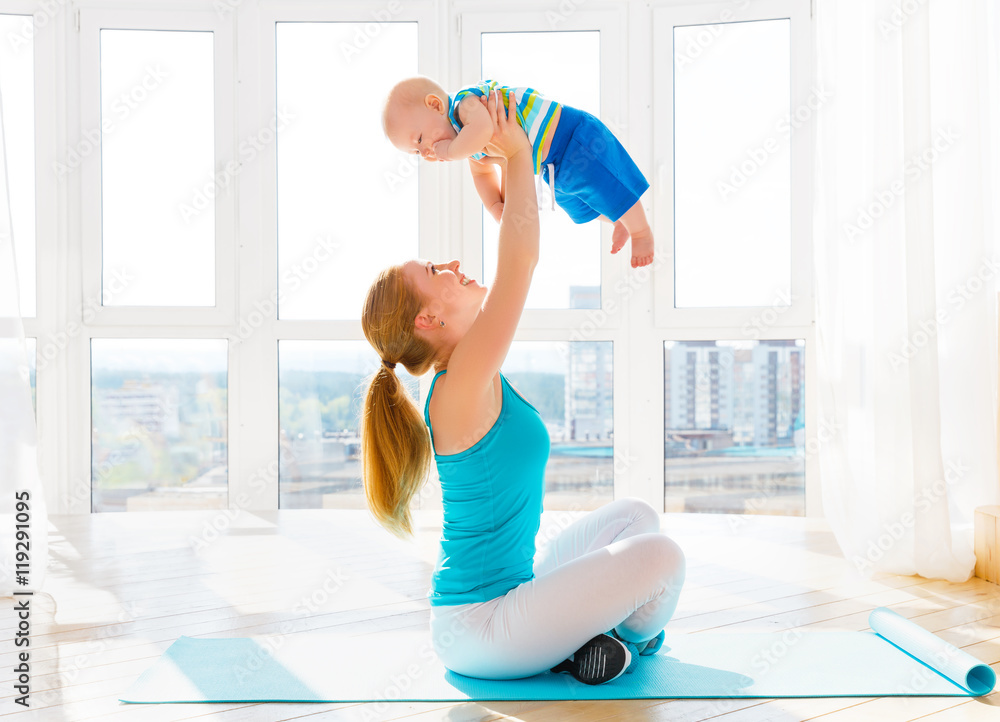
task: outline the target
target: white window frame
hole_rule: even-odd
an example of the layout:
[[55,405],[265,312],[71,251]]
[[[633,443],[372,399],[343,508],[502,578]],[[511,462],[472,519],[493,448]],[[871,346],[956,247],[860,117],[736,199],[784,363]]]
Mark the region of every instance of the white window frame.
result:
[[[643,428],[644,404],[627,402],[643,392],[641,354],[634,354],[630,342],[631,313],[646,318],[644,294],[633,287],[626,293],[621,292],[632,280],[628,253],[610,255],[612,226],[601,222],[601,309],[524,309],[514,341],[611,341],[613,350],[614,497],[638,496],[662,509],[662,470],[659,475],[661,489],[657,494],[654,454],[637,451],[644,447],[644,433],[637,438],[631,431]],[[461,87],[481,80],[481,33],[524,32],[597,31],[601,33],[600,117],[610,127],[625,130],[618,138],[629,148],[640,169],[649,177],[650,168],[642,161],[650,157],[644,136],[631,133],[630,107],[625,106],[623,88],[631,87],[627,73],[626,47],[629,15],[627,6],[619,5],[613,8],[580,10],[554,4],[529,9],[488,12],[458,12],[454,21],[461,40],[460,75],[452,78],[451,87]],[[473,268],[482,268],[482,204],[468,171],[461,173],[462,260]]]
[[[458,14],[458,25],[461,42],[460,74],[449,87],[458,88],[481,80],[481,37],[482,33],[599,31],[601,39],[600,96],[600,118],[612,128],[626,128],[621,87],[627,87],[625,64],[615,60],[622,57],[627,16],[626,7],[620,6],[612,10],[580,10],[564,15],[554,15],[552,9],[493,12],[465,12]],[[482,205],[466,164],[455,164],[461,167],[462,258],[466,266],[476,269],[483,268]],[[582,325],[593,316],[585,309],[539,309],[525,308],[518,329],[546,329],[554,332]],[[628,254],[610,255],[611,224],[601,223],[601,267],[602,309],[607,310],[606,292],[610,281],[620,277],[629,264]],[[608,328],[620,328],[620,319],[614,314],[605,323]],[[628,138],[622,136],[621,140],[628,146]],[[553,212],[546,209],[541,213]]]
[[[681,6],[659,6],[654,9],[653,25],[655,38],[653,62],[655,89],[662,91],[654,94],[654,116],[658,127],[672,127],[674,113],[673,98],[674,27],[790,18],[791,67],[790,111],[804,105],[812,89],[810,0],[738,0],[734,2],[703,3]],[[806,123],[791,134],[791,303],[780,315],[780,325],[790,327],[811,325],[814,313],[812,282],[812,124]],[[672,265],[657,276],[655,325],[666,328],[703,328],[741,326],[771,307],[767,306],[749,307],[674,308],[674,269]],[[674,182],[673,133],[658,133],[653,136],[656,169],[655,218],[654,234],[664,249],[674,250]]]
[[[2,14],[33,17],[34,32],[32,37],[33,49],[35,158],[35,316],[22,317],[25,336],[36,340],[36,410],[39,471],[46,489],[51,489],[53,480],[64,478],[68,470],[60,439],[65,438],[65,408],[61,403],[65,396],[64,376],[69,338],[64,309],[65,285],[58,282],[67,266],[65,256],[58,251],[62,230],[59,223],[58,182],[53,172],[57,123],[57,43],[60,14],[37,0],[4,0]],[[56,354],[52,360],[37,364],[38,357],[50,347]],[[59,269],[54,274],[41,269]],[[46,32],[41,31],[47,26],[53,26]]]
[[[278,342],[285,340],[314,340],[341,341],[364,340],[360,320],[278,320],[276,307],[249,339],[239,343],[240,392],[231,395],[237,402],[229,408],[232,419],[239,419],[240,438],[231,453],[230,476],[231,499],[248,498],[251,509],[276,509],[279,503],[279,475],[263,472],[279,460],[279,391]],[[361,1],[324,4],[305,2],[271,2],[261,5],[259,12],[239,15],[241,97],[238,118],[238,138],[248,137],[266,124],[276,113],[276,22],[343,22],[350,23],[397,22],[418,23],[418,72],[434,77],[440,74],[436,16],[433,2],[393,2],[375,7]],[[277,296],[278,264],[276,152],[262,154],[258,163],[241,176],[239,232],[244,251],[240,260],[240,297],[239,318],[247,318],[254,310],[253,301]],[[425,203],[419,207],[418,252],[426,257],[439,257],[445,252],[439,207]],[[418,167],[418,192],[421,198],[443,197],[442,174],[421,163]],[[358,239],[365,244],[372,239]]]
[[[101,127],[100,64],[100,30],[105,29],[168,31],[209,31],[214,36],[214,171],[219,172],[237,156],[233,132],[235,102],[234,42],[232,25],[218,11],[188,10],[82,8],[80,15],[80,134]],[[106,306],[94,321],[93,326],[229,326],[234,320],[236,279],[235,266],[236,252],[235,225],[236,191],[232,184],[215,194],[215,305],[200,307],[176,306]],[[84,159],[79,170],[82,181],[81,196],[81,220],[83,236],[83,289],[86,298],[102,299],[102,218],[101,149],[98,141],[96,150]]]
[[[41,351],[48,335],[82,322],[83,299],[101,296],[99,177],[87,166],[78,169],[64,189],[51,178],[51,165],[99,116],[98,73],[94,27],[210,29],[216,32],[216,89],[230,94],[228,109],[217,107],[217,161],[234,157],[224,152],[262,127],[275,112],[275,22],[375,22],[378,10],[390,10],[392,22],[419,22],[418,71],[453,87],[478,79],[480,31],[599,30],[602,34],[601,118],[623,133],[620,137],[653,187],[642,199],[665,261],[672,246],[672,189],[661,187],[659,167],[672,167],[671,149],[654,131],[654,121],[673,115],[653,93],[654,81],[668,68],[673,51],[658,42],[665,23],[718,22],[723,8],[740,9],[747,0],[709,4],[663,0],[623,2],[580,10],[554,0],[508,7],[456,0],[445,7],[432,0],[374,6],[361,0],[234,3],[229,13],[220,4],[153,1],[130,4],[85,0],[83,10],[60,9],[53,32],[35,35],[39,267],[58,269],[39,273],[38,318],[25,325]],[[253,303],[277,288],[275,155],[265,152],[237,178],[232,197],[217,199],[217,219],[230,224],[224,233],[217,229],[217,274],[230,268],[230,276],[217,281],[215,308],[109,307],[74,337],[60,359],[37,374],[42,451],[53,460],[48,476],[53,512],[89,512],[89,503],[74,501],[73,488],[90,482],[91,338],[226,338],[229,342],[229,506],[263,511],[278,508],[278,476],[262,472],[278,460],[278,343],[282,340],[363,340],[359,321],[278,320],[275,312],[246,340],[239,340],[239,322],[255,310]],[[516,341],[613,341],[614,352],[615,497],[639,496],[662,510],[664,493],[663,416],[663,341],[745,339],[744,323],[765,309],[737,309],[742,315],[698,318],[697,309],[663,309],[673,294],[670,262],[638,281],[626,255],[610,256],[610,227],[602,227],[601,309],[526,309]],[[467,172],[457,164],[418,164],[420,198],[419,245],[421,257],[482,263],[481,205]],[[811,58],[808,0],[752,0],[748,11],[760,16],[790,6],[793,19],[793,57]],[[810,314],[800,319],[788,311],[759,338],[806,339],[806,380],[815,378],[815,342]],[[793,257],[793,295],[811,278],[807,223],[795,215],[792,238],[808,247]],[[806,456],[806,514],[821,513],[816,459]],[[806,382],[806,437],[815,435],[815,393]],[[430,375],[421,380],[421,397],[429,385]],[[79,56],[80,79],[72,75]],[[811,147],[808,135],[794,139]],[[228,37],[228,55],[219,46]],[[811,77],[805,68],[796,77]]]
[[[661,330],[660,375],[662,380],[663,341],[718,340],[722,341],[796,339],[805,340],[805,429],[808,449],[805,458],[805,516],[823,516],[819,462],[808,441],[823,433],[816,415],[817,395],[814,388],[816,355],[812,262],[813,135],[811,123],[805,123],[791,135],[791,283],[792,303],[778,311],[772,306],[748,307],[674,308],[674,262],[657,271],[654,287],[655,328]],[[653,115],[655,127],[673,127],[673,27],[680,26],[790,18],[791,67],[790,110],[803,106],[813,91],[813,35],[810,0],[734,0],[730,2],[696,3],[662,0],[652,8],[653,44],[653,86]],[[653,227],[658,246],[673,255],[674,231],[673,132],[653,134],[656,174]],[[662,384],[659,419],[664,420]]]

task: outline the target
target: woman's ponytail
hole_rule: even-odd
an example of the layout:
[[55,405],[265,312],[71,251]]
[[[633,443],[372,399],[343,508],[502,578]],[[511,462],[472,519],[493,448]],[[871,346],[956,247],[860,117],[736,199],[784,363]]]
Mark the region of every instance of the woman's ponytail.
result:
[[394,371],[395,365],[401,362],[413,376],[423,375],[431,367],[434,351],[430,344],[416,336],[414,321],[421,307],[421,300],[405,281],[400,265],[382,271],[370,289],[362,313],[362,327],[366,337],[382,359],[382,364],[372,378],[366,391],[360,428],[362,473],[367,505],[378,522],[395,535],[403,537],[412,533],[410,502],[426,480],[432,456],[429,433],[422,415],[407,390]]

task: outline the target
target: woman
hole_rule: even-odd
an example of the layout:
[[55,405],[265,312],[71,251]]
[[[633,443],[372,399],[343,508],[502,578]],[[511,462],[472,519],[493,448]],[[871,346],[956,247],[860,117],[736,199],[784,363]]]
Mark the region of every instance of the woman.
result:
[[[635,656],[653,654],[663,642],[663,628],[674,612],[685,572],[684,557],[676,543],[658,532],[659,520],[651,506],[633,498],[615,501],[575,522],[536,555],[535,538],[539,528],[549,436],[536,410],[511,387],[499,370],[512,341],[538,259],[539,230],[529,140],[493,94],[487,104],[496,128],[487,151],[507,165],[507,189],[499,233],[499,255],[495,282],[489,290],[462,274],[457,261],[446,264],[414,261],[384,270],[369,291],[361,318],[364,333],[383,361],[366,394],[362,432],[363,477],[369,507],[380,524],[400,536],[411,532],[409,502],[425,480],[433,452],[439,472],[444,514],[440,555],[431,580],[431,630],[435,651],[446,667],[459,674],[490,679],[523,678],[554,668],[591,685],[610,681],[626,671]],[[414,376],[436,369],[423,417],[393,372],[399,362]]]

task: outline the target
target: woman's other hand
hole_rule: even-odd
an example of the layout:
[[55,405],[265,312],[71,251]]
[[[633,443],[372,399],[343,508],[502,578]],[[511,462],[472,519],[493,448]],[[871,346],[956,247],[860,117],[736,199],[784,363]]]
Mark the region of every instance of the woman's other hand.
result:
[[[507,110],[500,98],[500,91],[496,90],[489,94],[487,108],[494,125],[494,133],[485,148],[488,155],[500,157],[508,160],[517,154],[526,151],[530,153],[531,145],[525,132],[515,120],[509,119]],[[516,99],[511,92],[510,101],[511,105],[516,107]]]

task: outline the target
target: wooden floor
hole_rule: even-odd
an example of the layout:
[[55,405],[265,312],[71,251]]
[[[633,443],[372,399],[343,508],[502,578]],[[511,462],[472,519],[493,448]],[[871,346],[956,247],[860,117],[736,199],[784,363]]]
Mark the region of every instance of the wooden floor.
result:
[[[35,596],[32,624],[32,701],[36,711],[24,714],[13,702],[14,646],[0,647],[1,716],[72,722],[95,719],[113,722],[181,720],[251,722],[341,720],[576,720],[822,720],[826,722],[916,720],[1000,720],[1000,691],[986,698],[850,698],[561,702],[342,704],[217,704],[121,705],[116,697],[179,636],[246,636],[319,630],[357,635],[403,628],[427,628],[426,594],[440,518],[421,511],[415,542],[399,542],[375,527],[364,512],[341,510],[286,510],[271,512],[140,512],[51,518],[49,596]],[[974,578],[961,584],[882,574],[866,581],[843,559],[823,521],[798,518],[664,514],[662,528],[679,542],[687,557],[688,579],[668,634],[720,629],[729,631],[822,630],[866,630],[869,610],[886,605],[1000,670],[1000,587]],[[551,511],[543,523],[564,527],[571,514]]]

